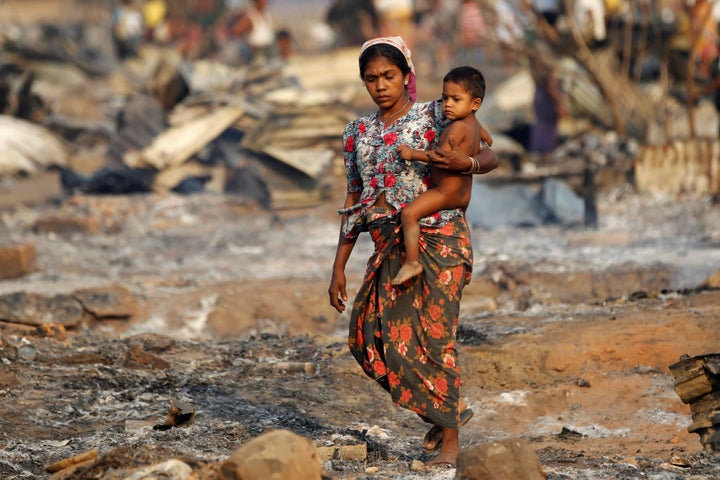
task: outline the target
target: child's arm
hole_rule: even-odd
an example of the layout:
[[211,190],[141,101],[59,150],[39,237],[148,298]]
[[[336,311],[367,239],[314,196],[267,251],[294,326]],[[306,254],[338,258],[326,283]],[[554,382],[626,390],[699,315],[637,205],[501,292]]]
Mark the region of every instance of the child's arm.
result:
[[478,128],[479,128],[480,132],[480,136],[481,142],[482,142],[486,143],[488,147],[492,147],[493,140],[489,132],[480,124]]
[[416,161],[427,162],[429,161],[427,151],[423,150],[414,149],[405,144],[398,145],[398,151],[401,158],[407,161]]

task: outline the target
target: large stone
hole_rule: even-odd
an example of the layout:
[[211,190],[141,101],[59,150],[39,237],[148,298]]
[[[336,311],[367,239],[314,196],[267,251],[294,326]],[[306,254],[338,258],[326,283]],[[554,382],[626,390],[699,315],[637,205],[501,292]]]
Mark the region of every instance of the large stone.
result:
[[322,468],[319,461],[314,443],[308,439],[286,430],[274,430],[265,433],[246,443],[233,452],[221,467],[219,474],[220,480],[322,480]]
[[78,234],[96,234],[100,232],[100,224],[98,218],[88,217],[53,217],[40,219],[33,225],[33,229],[36,233],[45,234],[69,235]]
[[718,271],[706,278],[701,284],[701,286],[712,288],[720,288],[720,270],[718,270]]
[[511,439],[502,441],[485,443],[466,450],[462,450],[456,461],[456,480],[545,480],[546,476],[538,460],[535,452],[527,442],[517,439]]
[[0,320],[28,325],[38,326],[46,324],[58,324],[67,327],[75,327],[83,321],[85,313],[81,304],[71,296],[67,295],[44,296],[39,294],[23,292],[0,295]]
[[34,270],[37,257],[35,247],[29,244],[6,246],[0,246],[0,279],[6,279],[19,277],[32,272]]
[[73,291],[72,296],[80,302],[86,311],[87,311],[97,319],[107,319],[111,318],[122,319],[127,319],[132,317],[139,311],[139,305],[133,294],[125,287],[121,285],[110,285],[110,286],[86,288]]

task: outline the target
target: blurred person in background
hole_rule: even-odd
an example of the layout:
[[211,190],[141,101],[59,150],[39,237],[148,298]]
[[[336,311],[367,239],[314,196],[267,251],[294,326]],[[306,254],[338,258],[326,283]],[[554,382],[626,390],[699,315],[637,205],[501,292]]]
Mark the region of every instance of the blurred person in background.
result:
[[423,52],[422,61],[429,62],[429,67],[423,69],[438,79],[448,70],[453,57],[453,38],[458,16],[457,4],[455,0],[432,0],[429,9],[422,14],[416,26],[416,44],[417,50]]
[[605,43],[607,34],[606,29],[605,5],[604,0],[575,0],[574,5],[574,19],[580,31],[583,35],[586,41],[590,46],[601,45]]
[[137,56],[143,40],[145,28],[142,13],[136,6],[132,0],[121,0],[113,12],[111,22],[111,32],[117,55],[121,59],[131,58]]
[[558,125],[560,118],[566,115],[561,92],[561,84],[556,75],[552,53],[549,48],[544,48],[544,44],[538,43],[528,56],[530,67],[530,72],[535,83],[535,90],[533,98],[533,110],[535,117],[534,123],[531,127],[528,151],[540,165],[550,163],[554,151],[558,144]]
[[331,28],[335,36],[335,45],[339,47],[360,45],[367,40],[376,36],[379,28],[379,16],[372,0],[335,0],[327,11],[326,18],[326,22]]
[[500,52],[504,68],[507,73],[511,73],[516,67],[518,58],[517,51],[517,45],[522,45],[524,42],[524,33],[522,23],[519,17],[519,12],[510,0],[495,0],[495,11],[496,17],[494,26],[495,28],[494,34],[500,48]]
[[394,35],[403,37],[408,46],[412,48],[415,36],[414,33],[414,15],[413,0],[374,0],[374,4],[379,16],[379,34],[383,36]]
[[482,65],[484,59],[483,50],[483,43],[485,36],[485,20],[482,12],[477,0],[462,0],[458,13],[456,49],[455,56],[455,65],[469,65],[478,68]]
[[227,30],[227,37],[224,42],[231,50],[228,54],[230,61],[233,56],[241,63],[249,63],[266,60],[274,56],[275,52],[276,33],[274,27],[272,16],[269,9],[268,0],[250,0],[245,8],[230,13],[226,26]]
[[276,43],[277,53],[280,58],[284,61],[288,60],[292,56],[293,52],[293,39],[291,34],[289,30],[285,29],[280,29],[276,34]]
[[146,0],[142,7],[142,12],[144,20],[145,30],[145,36],[146,40],[164,42],[168,40],[168,30],[166,22],[167,6],[165,0]]

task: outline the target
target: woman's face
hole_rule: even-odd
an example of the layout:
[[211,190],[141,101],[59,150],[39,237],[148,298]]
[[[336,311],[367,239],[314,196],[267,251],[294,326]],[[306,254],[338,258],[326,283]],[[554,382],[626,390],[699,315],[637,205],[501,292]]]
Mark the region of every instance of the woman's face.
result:
[[389,110],[400,100],[405,98],[405,82],[409,75],[404,75],[399,67],[392,63],[386,57],[378,57],[367,62],[363,75],[363,79],[365,86],[373,100],[383,112]]

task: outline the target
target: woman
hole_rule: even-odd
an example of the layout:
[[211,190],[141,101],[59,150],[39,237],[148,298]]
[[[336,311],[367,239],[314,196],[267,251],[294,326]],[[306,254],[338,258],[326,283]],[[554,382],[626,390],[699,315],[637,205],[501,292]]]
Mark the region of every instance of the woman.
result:
[[[461,209],[443,211],[422,220],[421,258],[426,273],[395,287],[390,282],[401,266],[400,210],[429,187],[429,165],[419,162],[407,163],[400,158],[397,147],[403,143],[417,149],[432,149],[446,121],[442,117],[440,100],[415,104],[415,77],[409,50],[400,36],[369,40],[363,45],[359,59],[360,75],[378,111],[347,124],[343,136],[347,177],[347,196],[341,213],[343,220],[329,288],[330,303],[338,312],[344,312],[347,299],[345,267],[360,232],[369,231],[375,245],[362,285],[353,304],[348,342],[351,352],[366,373],[390,393],[395,403],[416,413],[434,425],[426,438],[430,451],[439,445],[440,452],[431,464],[454,464],[459,451],[458,428],[470,416],[461,414],[460,379],[455,338],[462,289],[471,277],[472,255],[470,233]],[[495,155],[488,148],[472,158],[454,150],[436,152],[429,156],[434,165],[451,170],[483,174],[498,166]]]
[[275,41],[275,32],[272,17],[268,5],[268,0],[252,0],[241,15],[232,23],[231,30],[231,34],[234,39],[239,39],[245,44],[242,46],[248,50],[241,54],[247,62],[271,59],[274,55]]
[[553,153],[559,142],[558,133],[558,125],[561,117],[565,116],[567,113],[563,105],[560,83],[555,74],[555,68],[552,61],[552,55],[541,42],[536,45],[537,50],[532,52],[529,56],[531,74],[535,83],[535,90],[533,98],[533,108],[535,119],[530,131],[529,152],[538,158],[539,163],[543,165],[550,163]]

